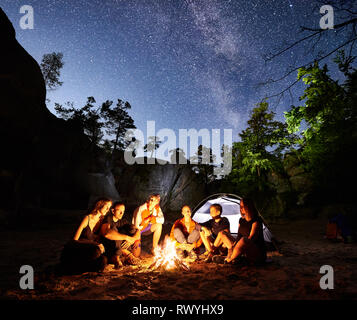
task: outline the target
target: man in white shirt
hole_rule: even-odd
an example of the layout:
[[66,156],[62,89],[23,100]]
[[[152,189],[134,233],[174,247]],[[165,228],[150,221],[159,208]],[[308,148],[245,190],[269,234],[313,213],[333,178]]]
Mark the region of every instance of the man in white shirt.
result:
[[[133,216],[132,224],[138,229],[140,230],[141,235],[148,235],[153,233],[153,242],[152,253],[153,253],[159,242],[162,230],[162,226],[164,222],[164,216],[159,204],[160,204],[160,194],[155,194],[150,196],[147,202],[135,209]],[[133,254],[137,257],[139,257],[141,252],[141,240],[137,240],[133,246]]]

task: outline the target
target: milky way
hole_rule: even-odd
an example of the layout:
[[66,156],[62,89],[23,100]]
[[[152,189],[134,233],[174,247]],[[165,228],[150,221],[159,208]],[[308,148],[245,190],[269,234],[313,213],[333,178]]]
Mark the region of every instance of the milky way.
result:
[[[282,75],[288,66],[309,61],[314,53],[334,45],[337,40],[333,35],[319,44],[314,52],[310,52],[308,47],[300,46],[266,64],[263,55],[300,37],[298,32],[301,25],[317,27],[321,16],[316,1],[302,0],[278,1],[158,0],[149,1],[143,0],[48,1],[27,1],[2,0],[0,4],[15,26],[18,40],[39,63],[44,53],[63,51],[65,64],[62,73],[63,87],[48,93],[48,108],[53,112],[54,102],[74,101],[75,106],[82,106],[88,96],[94,96],[98,103],[119,98],[128,100],[133,108],[131,113],[138,128],[145,128],[146,120],[156,120],[156,128],[183,128],[234,129],[234,140],[238,139],[237,133],[245,127],[251,109],[264,97],[278,92],[296,78],[296,74],[274,85],[260,87],[256,85],[262,81]],[[36,27],[32,30],[21,30],[18,22],[21,17],[18,9],[24,4],[31,4],[34,9]],[[283,121],[283,111],[288,109],[292,103],[297,103],[302,87],[297,85],[292,91],[292,97],[286,96],[277,104],[271,103],[279,118]]]

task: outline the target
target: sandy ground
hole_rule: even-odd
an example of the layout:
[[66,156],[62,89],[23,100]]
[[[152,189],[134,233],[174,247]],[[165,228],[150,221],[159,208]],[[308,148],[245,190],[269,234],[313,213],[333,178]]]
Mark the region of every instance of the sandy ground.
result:
[[[170,300],[193,299],[230,300],[253,299],[357,299],[357,244],[332,243],[324,239],[326,219],[302,220],[271,224],[270,228],[280,241],[281,255],[272,255],[270,263],[260,267],[219,265],[212,263],[196,262],[190,264],[190,271],[153,271],[148,268],[152,258],[145,258],[143,267],[126,266],[117,271],[110,264],[103,273],[88,273],[72,276],[56,276],[53,272],[64,243],[71,237],[80,219],[71,212],[56,212],[56,216],[50,217],[39,225],[18,227],[14,230],[0,231],[0,250],[1,254],[0,269],[0,298],[5,299],[163,299]],[[35,289],[26,291],[19,289],[20,265],[30,264],[35,269]],[[319,285],[320,275],[320,266],[328,264],[334,268],[334,290],[322,290]],[[151,243],[151,237],[146,237],[144,249]],[[164,230],[164,234],[169,232],[170,224],[166,224]]]

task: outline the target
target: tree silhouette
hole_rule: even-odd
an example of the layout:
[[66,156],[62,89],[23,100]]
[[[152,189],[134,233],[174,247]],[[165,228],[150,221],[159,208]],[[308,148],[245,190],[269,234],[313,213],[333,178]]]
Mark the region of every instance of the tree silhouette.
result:
[[77,109],[73,106],[73,102],[68,102],[65,104],[69,107],[63,107],[61,104],[55,103],[55,110],[62,118],[66,120],[70,120],[78,124],[84,131],[90,140],[92,146],[99,144],[103,136],[102,127],[103,129],[104,124],[101,120],[100,109],[94,105],[95,101],[94,97],[88,97],[86,105],[79,109]]
[[58,53],[54,52],[49,54],[44,54],[40,66],[45,82],[46,86],[48,90],[52,90],[56,89],[62,85],[64,83],[59,80],[60,76],[60,71],[62,68],[64,64],[63,59],[63,53]]
[[187,158],[185,157],[185,153],[182,148],[177,148],[169,151],[169,152],[171,155],[170,159],[170,163],[177,164],[186,164],[187,162]]
[[147,152],[151,152],[150,158],[151,157],[152,159],[154,151],[159,147],[162,142],[157,136],[149,136],[148,138],[148,142],[144,147],[144,151]]
[[202,145],[200,145],[197,150],[197,151],[194,156],[190,157],[190,162],[192,166],[192,170],[197,174],[203,178],[203,182],[206,184],[213,181],[216,177],[214,174],[214,164],[216,160],[215,154],[214,156],[212,151],[213,150]]
[[129,143],[124,139],[126,131],[129,129],[135,129],[134,121],[127,111],[131,109],[131,106],[129,102],[118,99],[116,106],[112,107],[113,101],[107,101],[101,105],[100,113],[104,120],[105,120],[104,125],[107,134],[114,137],[111,141],[113,147],[112,152],[112,160],[116,149],[124,150]]
[[[357,39],[357,1],[352,1],[334,0],[326,1],[317,1],[314,11],[319,12],[321,5],[332,5],[335,14],[339,14],[340,21],[342,22],[335,24],[333,29],[328,29],[316,28],[305,26],[300,26],[300,31],[301,37],[273,52],[266,54],[264,60],[268,62],[284,54],[290,50],[303,44],[307,44],[308,48],[307,52],[314,53],[315,57],[311,60],[299,65],[294,65],[287,67],[285,71],[278,77],[273,79],[268,79],[259,84],[262,85],[267,85],[282,81],[292,74],[302,68],[306,68],[313,65],[316,61],[318,63],[322,61],[341,50],[345,50],[347,52],[346,56],[350,58],[353,57],[354,46]],[[324,43],[332,33],[339,34],[339,39],[333,47],[329,46],[328,49],[323,49],[316,52],[317,43]],[[265,98],[279,97],[279,101],[283,97],[285,93],[291,93],[291,88],[297,84],[300,80],[296,79],[287,86],[280,91]]]

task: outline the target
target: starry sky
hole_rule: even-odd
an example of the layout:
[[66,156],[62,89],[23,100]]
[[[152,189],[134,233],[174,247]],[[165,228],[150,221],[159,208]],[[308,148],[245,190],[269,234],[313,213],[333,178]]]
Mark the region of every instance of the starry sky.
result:
[[[320,19],[319,2],[311,0],[159,0],[31,0],[25,1],[1,0],[1,6],[14,25],[19,43],[40,63],[44,53],[63,52],[65,64],[60,79],[65,83],[58,89],[47,93],[48,107],[54,114],[54,102],[63,103],[73,101],[75,106],[80,107],[84,105],[88,96],[94,96],[98,104],[108,100],[124,99],[132,104],[131,114],[138,128],[146,130],[146,120],[156,120],[156,129],[170,128],[176,131],[180,129],[233,129],[233,140],[237,141],[239,132],[246,127],[250,111],[262,98],[280,91],[296,78],[296,72],[282,82],[267,86],[258,86],[264,79],[280,77],[290,65],[306,63],[318,50],[325,50],[342,40],[331,31],[329,36],[318,44],[313,52],[307,44],[295,48],[270,62],[264,62],[264,55],[302,36],[298,29],[301,25],[318,28]],[[283,120],[283,112],[289,109],[291,104],[297,104],[302,91],[302,85],[298,85],[279,102],[273,99],[269,102],[279,119]],[[19,25],[20,16],[19,9],[24,4],[34,7],[34,19],[35,25],[33,30],[22,30]]]

